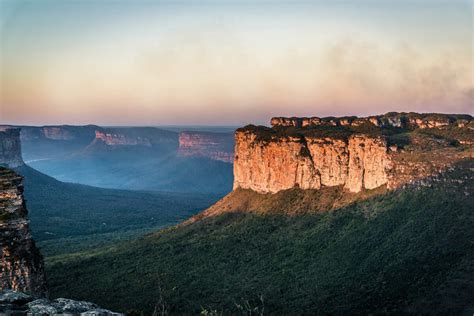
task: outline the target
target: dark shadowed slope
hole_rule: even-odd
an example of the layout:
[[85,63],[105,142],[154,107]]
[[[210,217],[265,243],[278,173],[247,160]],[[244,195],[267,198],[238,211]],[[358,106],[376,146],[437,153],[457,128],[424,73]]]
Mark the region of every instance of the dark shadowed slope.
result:
[[25,177],[24,184],[32,231],[36,240],[46,256],[89,248],[121,239],[139,235],[151,230],[174,224],[196,213],[216,201],[221,196],[213,195],[169,193],[165,192],[150,192],[104,189],[82,185],[60,182],[27,166],[23,166],[15,170]]
[[[65,296],[96,301],[106,307],[124,311],[134,308],[150,314],[156,306],[166,308],[172,315],[197,314],[203,309],[232,314],[236,314],[249,308],[272,315],[361,314],[471,314],[474,310],[474,212],[474,183],[472,172],[474,165],[472,159],[444,176],[371,198],[330,212],[289,215],[284,212],[224,212],[218,215],[203,218],[194,223],[164,230],[132,242],[75,257],[56,258],[47,266],[53,296]],[[292,206],[294,193],[290,189],[288,200]]]

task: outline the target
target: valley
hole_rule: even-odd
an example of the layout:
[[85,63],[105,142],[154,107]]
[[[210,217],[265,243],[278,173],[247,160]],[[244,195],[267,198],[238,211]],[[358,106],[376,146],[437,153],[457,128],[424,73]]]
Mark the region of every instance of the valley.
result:
[[[233,157],[233,129],[229,127],[216,128],[190,127],[191,131],[187,131],[185,127],[170,127],[170,130],[152,127],[101,127],[93,125],[79,126],[58,125],[41,127],[21,126],[21,139],[23,158],[27,164],[41,172],[64,182],[76,183],[105,188],[132,190],[208,193],[224,194],[232,190],[232,166],[230,157]],[[194,137],[195,142],[183,148],[179,140],[187,135]],[[201,139],[205,140],[200,146]]]
[[95,0],[0,0],[0,316],[305,316],[398,315],[474,316],[474,0],[203,1]]
[[[397,314],[426,314],[435,310],[441,314],[459,314],[473,310],[471,295],[474,285],[472,281],[474,254],[473,208],[474,180],[469,169],[474,167],[471,161],[428,185],[412,186],[345,206],[331,212],[318,212],[287,216],[285,212],[268,210],[264,213],[250,212],[225,212],[215,216],[205,217],[191,224],[167,229],[133,241],[87,253],[80,256],[59,258],[47,267],[52,294],[94,300],[108,307],[123,311],[136,310],[149,314],[161,303],[171,315],[198,314],[203,310],[212,311],[226,315],[244,313],[249,310],[264,310],[265,314]],[[294,200],[294,190],[281,192],[278,199]],[[81,281],[71,283],[70,279]]]
[[[208,209],[175,226],[152,233],[135,240],[71,256],[55,256],[48,266],[52,293],[91,300],[116,310],[148,314],[157,308],[173,315],[206,313],[223,314],[253,313],[278,314],[426,314],[433,309],[442,314],[469,313],[474,307],[469,296],[474,287],[470,277],[474,272],[472,264],[474,257],[472,215],[474,190],[472,141],[474,133],[460,118],[444,116],[434,118],[396,113],[377,117],[374,123],[367,119],[342,119],[314,120],[311,126],[283,126],[276,124],[272,128],[249,126],[237,130],[234,169],[234,190]],[[443,128],[410,126],[409,118],[414,116],[423,124],[436,126],[436,120],[447,121]],[[72,285],[66,280],[78,277],[83,281]],[[128,300],[129,296],[136,298],[131,304]],[[86,286],[94,280],[94,287]]]
[[[194,184],[199,190],[176,189],[169,181],[168,190],[124,190],[61,182],[26,165],[22,161],[18,130],[6,129],[2,134],[2,162],[23,176],[32,234],[45,258],[45,272],[51,296],[94,302],[108,309],[131,315],[151,315],[157,310],[172,315],[297,314],[428,314],[434,309],[439,314],[460,314],[474,312],[473,291],[474,232],[473,227],[474,162],[472,117],[464,115],[388,113],[383,115],[364,118],[272,118],[272,127],[249,125],[236,130],[233,165],[228,158],[230,150],[228,136],[191,132],[180,132],[172,161],[187,178],[196,179],[205,168],[193,173],[192,160],[226,164],[233,168],[232,192],[228,193]],[[156,159],[154,144],[140,129],[125,135],[119,129],[96,132],[94,140],[81,151],[82,158],[96,165],[95,154],[108,164],[114,159],[123,166],[130,165],[122,177],[136,178],[138,164],[157,169],[148,158]],[[207,175],[219,176],[220,171],[210,168]],[[169,138],[158,152],[166,154]],[[77,170],[89,171],[76,160]],[[188,169],[179,165],[180,159],[188,165]]]
[[[0,131],[0,163],[10,167],[24,177],[23,184],[31,222],[31,230],[42,253],[48,262],[50,257],[91,249],[125,240],[129,240],[155,230],[177,224],[211,205],[221,197],[223,193],[177,192],[168,191],[111,189],[90,186],[82,184],[62,182],[31,167],[23,162],[22,156],[31,157],[53,157],[58,154],[60,158],[37,158],[46,159],[53,166],[57,167],[58,161],[64,161],[68,155],[73,155],[86,143],[86,148],[97,146],[100,141],[95,139],[89,144],[90,137],[97,137],[91,133],[99,127],[91,126],[77,127],[63,126],[51,128],[38,128],[26,127],[22,133],[19,129],[11,128]],[[141,147],[122,145],[117,148],[106,148],[101,159],[116,159],[124,167],[139,156]],[[136,145],[131,139],[147,139],[154,135],[153,144],[164,138],[165,144],[177,142],[176,134],[172,132],[161,133],[149,128],[139,129],[128,132],[127,141]],[[75,166],[79,170],[87,172],[92,171],[83,169],[80,159]],[[168,145],[155,149],[159,152],[167,151]],[[66,154],[60,150],[74,148],[73,152]],[[100,165],[99,161],[91,158],[89,162],[96,165]],[[42,148],[36,153],[27,152],[35,148]],[[22,154],[26,141],[27,155]],[[31,147],[27,146],[30,141],[35,145]],[[125,155],[116,155],[120,150]],[[96,177],[89,174],[91,179]],[[169,139],[170,135],[176,138]],[[128,171],[121,170],[122,174]]]
[[41,251],[48,261],[49,257],[64,254],[77,252],[102,246],[125,240],[129,240],[164,227],[174,225],[206,208],[220,198],[220,194],[176,193],[151,191],[147,192],[110,189],[105,189],[83,185],[60,182],[25,165],[14,170],[24,177],[25,195],[30,213],[31,229]]

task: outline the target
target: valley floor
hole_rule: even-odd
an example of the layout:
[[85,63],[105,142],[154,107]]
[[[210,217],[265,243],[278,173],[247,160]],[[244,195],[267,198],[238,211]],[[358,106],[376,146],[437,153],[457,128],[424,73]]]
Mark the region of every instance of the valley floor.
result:
[[474,310],[474,264],[474,200],[474,181],[472,175],[474,163],[471,159],[442,177],[352,203],[333,211],[288,215],[278,212],[224,212],[201,218],[195,222],[166,229],[142,238],[74,256],[63,257],[48,264],[47,271],[52,297],[62,296],[93,301],[107,308],[124,312],[134,310],[150,315],[156,308],[174,315],[189,315],[215,311],[219,314],[263,313],[272,315],[359,314],[472,314]]

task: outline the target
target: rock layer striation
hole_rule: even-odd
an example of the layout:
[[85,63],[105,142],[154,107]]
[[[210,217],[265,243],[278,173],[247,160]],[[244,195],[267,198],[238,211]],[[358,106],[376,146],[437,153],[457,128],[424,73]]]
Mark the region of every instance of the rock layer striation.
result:
[[259,139],[255,133],[247,131],[237,131],[236,136],[236,152],[234,164],[234,188],[251,189],[260,193],[272,193],[296,187],[303,189],[319,189],[323,186],[335,186],[342,185],[352,192],[358,192],[364,189],[373,189],[387,183],[391,161],[387,151],[387,144],[384,138],[361,135],[350,136],[347,140],[328,137],[290,136],[284,136],[268,141]]
[[413,113],[388,113],[384,115],[365,118],[348,117],[340,118],[271,118],[272,128],[251,125],[237,130],[235,136],[234,188],[250,189],[259,193],[273,193],[297,187],[303,189],[319,189],[323,187],[341,186],[348,191],[353,193],[385,186],[390,189],[394,189],[412,181],[442,171],[458,160],[472,157],[472,142],[474,135],[471,116],[467,115],[421,114]]
[[184,131],[179,134],[179,155],[185,157],[203,157],[224,162],[231,163],[233,162],[234,154],[234,136],[230,133],[199,132]]
[[23,195],[23,190],[22,177],[17,174],[12,170],[0,167],[0,281],[0,290],[10,290],[26,292],[36,296],[44,296],[46,293],[46,284],[43,269],[43,260],[41,255],[36,247],[31,235],[29,228],[29,222],[27,218],[27,212]]

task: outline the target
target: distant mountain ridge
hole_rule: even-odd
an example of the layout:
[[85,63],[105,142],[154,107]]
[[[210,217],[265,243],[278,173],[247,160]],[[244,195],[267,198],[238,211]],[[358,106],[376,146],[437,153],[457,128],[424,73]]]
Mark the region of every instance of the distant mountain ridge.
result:
[[[221,193],[230,191],[232,187],[232,164],[234,139],[232,133],[221,133],[192,131],[192,137],[201,141],[180,143],[179,139],[185,138],[190,133],[170,131],[153,127],[100,127],[95,125],[77,126],[64,125],[39,127],[21,126],[22,154],[27,164],[42,172],[65,182],[71,182],[107,188],[142,190]],[[15,130],[14,126],[3,126],[5,130]]]

